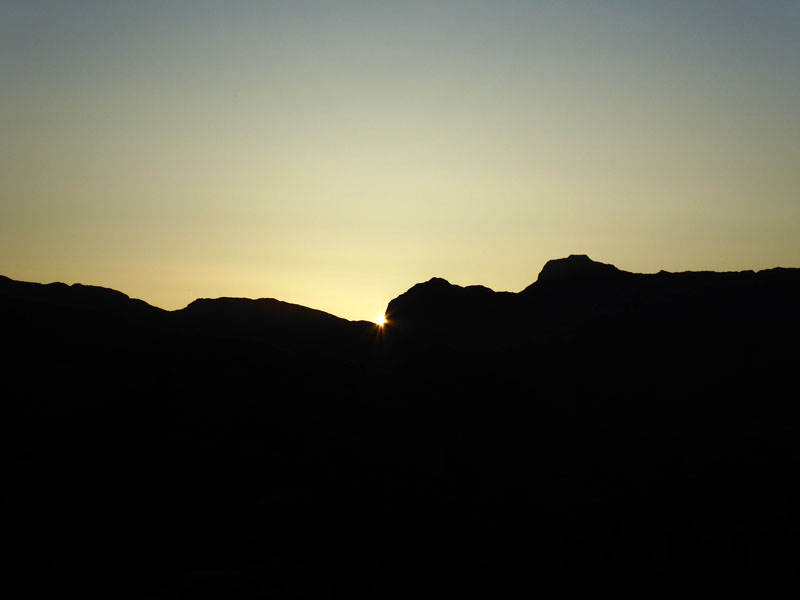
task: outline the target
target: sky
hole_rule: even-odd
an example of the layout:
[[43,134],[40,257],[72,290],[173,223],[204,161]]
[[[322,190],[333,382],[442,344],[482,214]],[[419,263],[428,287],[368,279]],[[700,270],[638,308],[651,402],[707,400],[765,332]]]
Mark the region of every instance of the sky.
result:
[[547,260],[579,252],[629,271],[738,270],[800,265],[800,1],[520,1],[204,1],[0,0],[0,274],[27,281],[102,284],[166,309],[179,309],[198,297],[274,297],[353,319],[375,319],[393,297],[436,275],[461,285],[482,284],[497,290],[518,291],[532,283]]

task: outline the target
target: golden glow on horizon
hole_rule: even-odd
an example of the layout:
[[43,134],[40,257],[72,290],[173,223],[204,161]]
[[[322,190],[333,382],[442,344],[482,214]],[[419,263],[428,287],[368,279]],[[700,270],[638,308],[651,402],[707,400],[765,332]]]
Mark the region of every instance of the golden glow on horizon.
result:
[[386,324],[387,320],[385,316],[386,315],[382,315],[375,319],[376,324],[380,327],[382,327]]
[[333,12],[323,0],[283,3],[234,0],[223,12],[204,2],[136,3],[42,0],[5,3],[0,11],[0,71],[3,83],[0,123],[0,274],[24,281],[82,283],[110,287],[165,309],[181,309],[198,297],[272,297],[354,320],[371,320],[375,308],[436,275],[455,283],[516,292],[531,284],[546,261],[576,253],[631,271],[732,270],[800,266],[800,78],[798,74],[800,3],[748,4],[720,12],[713,3],[533,2],[343,2]]

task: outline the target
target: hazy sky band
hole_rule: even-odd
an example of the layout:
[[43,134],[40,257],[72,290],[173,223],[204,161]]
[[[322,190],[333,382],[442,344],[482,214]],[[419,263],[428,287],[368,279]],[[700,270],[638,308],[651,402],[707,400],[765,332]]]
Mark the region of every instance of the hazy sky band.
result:
[[0,273],[20,279],[79,281],[111,286],[160,306],[178,308],[197,296],[273,296],[353,318],[371,318],[411,284],[438,274],[460,284],[482,283],[497,289],[519,290],[534,280],[544,260],[578,251],[629,270],[734,269],[800,265],[800,2],[223,2],[5,2],[0,5]]

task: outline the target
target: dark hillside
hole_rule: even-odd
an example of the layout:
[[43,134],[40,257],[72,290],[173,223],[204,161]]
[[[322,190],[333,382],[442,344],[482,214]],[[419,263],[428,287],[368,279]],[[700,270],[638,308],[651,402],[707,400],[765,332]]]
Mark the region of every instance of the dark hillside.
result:
[[500,293],[481,286],[460,287],[438,278],[416,285],[388,304],[385,328],[270,299],[199,299],[180,311],[165,312],[106,288],[0,281],[0,311],[3,316],[2,431],[5,486],[2,580],[10,598],[76,591],[83,596],[154,598],[195,597],[594,597],[674,597],[690,590],[711,598],[779,597],[796,592],[798,431],[797,383],[800,270],[634,274],[575,255],[546,263],[537,281],[519,293]]

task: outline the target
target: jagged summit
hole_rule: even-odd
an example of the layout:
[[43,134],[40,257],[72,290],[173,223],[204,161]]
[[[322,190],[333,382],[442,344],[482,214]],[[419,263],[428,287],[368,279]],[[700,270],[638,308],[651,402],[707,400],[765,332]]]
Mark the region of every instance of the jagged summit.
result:
[[389,302],[386,312],[387,316],[390,320],[401,318],[423,318],[433,320],[445,319],[463,316],[486,308],[500,294],[484,286],[474,285],[464,287],[453,284],[440,277],[434,277],[426,282],[417,284],[404,293]]
[[432,291],[447,290],[468,290],[477,291],[482,290],[486,292],[494,292],[489,288],[482,285],[474,285],[462,286],[448,282],[448,280],[441,277],[433,277],[427,281],[416,284],[405,293],[413,292],[418,293],[431,293]]
[[572,254],[566,258],[550,260],[544,266],[538,277],[537,282],[546,283],[557,281],[581,279],[594,279],[607,276],[614,276],[623,273],[615,265],[594,261],[585,254]]
[[519,294],[506,292],[496,292],[486,287],[478,285],[464,287],[455,285],[440,277],[434,277],[426,282],[417,284],[390,302],[386,312],[390,320],[411,319],[422,321],[434,321],[446,318],[450,315],[468,318],[473,324],[476,318],[490,316],[502,320],[526,310],[522,303],[533,290],[554,285],[561,290],[561,284],[580,284],[590,282],[617,280],[620,276],[631,275],[613,265],[595,261],[583,254],[573,254],[567,257],[548,261],[544,266],[536,281]]
[[426,282],[422,284],[417,285],[429,285],[444,286],[448,286],[453,285],[449,281],[445,279],[440,277],[434,276]]

